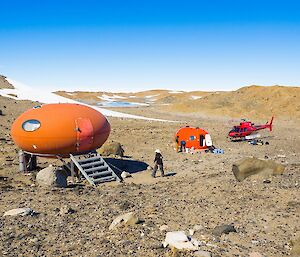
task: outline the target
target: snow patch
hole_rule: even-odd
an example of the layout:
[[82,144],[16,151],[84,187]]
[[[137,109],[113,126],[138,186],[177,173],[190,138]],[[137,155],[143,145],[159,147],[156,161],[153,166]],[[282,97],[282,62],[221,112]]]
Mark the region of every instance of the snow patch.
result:
[[107,101],[115,101],[115,99],[126,99],[126,97],[115,95],[111,96],[104,94],[101,96],[97,96],[99,99]]
[[143,97],[147,99],[159,96],[161,94],[157,94],[155,95],[150,95]]
[[193,100],[200,99],[203,97],[201,96],[196,96],[192,95],[191,97]]
[[102,96],[98,96],[96,97],[102,100],[112,102],[116,100],[112,99],[111,98],[111,97],[107,95],[103,94]]
[[170,91],[167,93],[174,94],[180,94],[184,92],[182,91]]

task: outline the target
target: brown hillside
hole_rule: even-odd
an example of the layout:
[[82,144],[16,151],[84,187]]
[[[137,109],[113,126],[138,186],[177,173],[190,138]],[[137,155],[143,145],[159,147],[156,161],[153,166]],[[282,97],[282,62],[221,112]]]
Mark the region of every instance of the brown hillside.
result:
[[295,119],[300,120],[300,87],[271,86],[267,87],[259,86],[250,86],[241,88],[239,90],[227,92],[203,92],[199,91],[176,93],[166,90],[152,90],[133,93],[118,93],[96,92],[67,92],[61,91],[57,93],[63,96],[77,100],[93,103],[101,101],[100,97],[104,95],[111,97],[122,97],[122,99],[114,98],[117,101],[137,102],[146,103],[169,112],[184,113],[199,113],[208,115],[237,118],[266,119],[274,115],[278,118],[287,119]]
[[236,91],[228,92],[219,92],[208,94],[200,99],[183,101],[167,107],[170,110],[184,112],[196,112],[220,116],[236,117],[263,118],[270,117],[273,115],[284,118],[300,119],[300,88],[296,87],[270,86],[272,87],[251,86],[240,89]]

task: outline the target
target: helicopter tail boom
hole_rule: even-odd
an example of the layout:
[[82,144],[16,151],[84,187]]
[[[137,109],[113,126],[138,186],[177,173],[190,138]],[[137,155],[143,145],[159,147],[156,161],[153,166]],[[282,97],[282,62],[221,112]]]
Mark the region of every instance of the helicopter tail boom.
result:
[[268,125],[269,130],[272,131],[272,125],[274,117],[274,115],[271,119],[270,123]]

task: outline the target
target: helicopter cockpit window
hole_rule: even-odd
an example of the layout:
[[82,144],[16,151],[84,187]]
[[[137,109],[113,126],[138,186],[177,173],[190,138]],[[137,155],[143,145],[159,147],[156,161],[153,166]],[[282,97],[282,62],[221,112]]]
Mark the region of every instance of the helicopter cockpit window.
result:
[[38,129],[39,127],[40,129],[41,123],[37,120],[29,120],[25,121],[22,125],[22,127],[25,131],[29,132],[32,132]]
[[190,138],[191,141],[195,140],[195,136],[191,135]]

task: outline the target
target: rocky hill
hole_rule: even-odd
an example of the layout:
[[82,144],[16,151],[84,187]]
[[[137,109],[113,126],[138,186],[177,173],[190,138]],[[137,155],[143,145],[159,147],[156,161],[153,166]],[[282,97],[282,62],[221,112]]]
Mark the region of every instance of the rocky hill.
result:
[[267,119],[273,116],[283,119],[291,119],[300,120],[300,87],[270,86],[266,87],[262,86],[247,86],[234,91],[224,92],[225,91],[211,92],[194,91],[192,92],[177,91],[157,90],[153,90],[134,93],[119,93],[97,92],[68,92],[60,91],[55,93],[63,96],[74,99],[91,103],[96,103],[102,101],[120,101],[146,103],[159,109],[170,112],[183,113],[193,113],[223,117],[261,119]]
[[1,75],[0,76],[0,89],[2,88],[6,88],[13,89],[14,87],[7,81],[5,76]]

